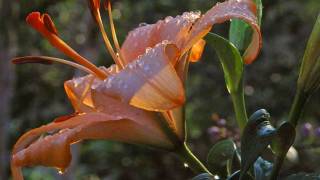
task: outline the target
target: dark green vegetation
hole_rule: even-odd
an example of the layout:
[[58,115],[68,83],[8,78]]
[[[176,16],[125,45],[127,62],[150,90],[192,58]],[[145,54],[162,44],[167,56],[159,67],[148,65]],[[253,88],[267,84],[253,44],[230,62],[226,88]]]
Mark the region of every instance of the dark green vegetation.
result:
[[[62,37],[83,55],[97,64],[108,66],[112,63],[110,56],[106,52],[97,28],[92,19],[85,1],[19,1],[0,0],[0,114],[0,146],[7,151],[1,158],[1,162],[8,162],[9,158],[8,154],[13,144],[22,133],[30,129],[52,121],[55,117],[72,112],[71,106],[67,100],[63,90],[63,82],[81,73],[62,65],[45,66],[39,65],[27,65],[15,67],[9,63],[10,58],[23,55],[47,55],[59,57],[65,57],[54,49],[37,33],[26,25],[24,18],[30,12],[36,10],[50,13]],[[244,81],[246,101],[249,115],[258,109],[265,108],[272,115],[271,122],[275,127],[279,127],[281,121],[288,116],[288,112],[292,103],[298,75],[298,70],[308,38],[320,8],[319,0],[294,0],[288,1],[278,0],[264,2],[264,14],[262,19],[263,49],[258,59],[251,65],[246,67],[246,72]],[[230,97],[226,88],[223,74],[220,63],[212,48],[207,48],[204,56],[200,62],[190,66],[188,88],[187,120],[189,124],[189,142],[195,153],[204,161],[211,146],[220,139],[229,137],[239,139],[237,132],[234,128],[236,124]],[[64,177],[73,176],[83,179],[93,178],[126,179],[185,179],[192,176],[192,172],[184,168],[178,158],[165,152],[131,145],[102,141],[89,141],[74,146],[74,164]],[[169,15],[175,16],[185,11],[198,10],[204,12],[212,6],[217,1],[201,0],[184,0],[182,4],[179,0],[143,1],[118,0],[113,2],[115,21],[119,38],[121,43],[129,31],[143,22],[152,23]],[[312,126],[303,123],[301,129],[297,131],[297,138],[295,146],[299,156],[285,161],[281,175],[286,175],[297,171],[314,172],[320,172],[319,160],[320,148],[320,132],[314,131],[320,124],[320,91],[308,103],[303,119],[299,122],[311,122]],[[25,169],[25,175],[31,179],[38,179],[44,176],[54,178],[58,177],[55,170],[40,168]],[[227,24],[215,26],[213,32],[228,37]],[[4,179],[10,174],[7,163],[7,169],[0,171],[0,179]],[[221,128],[213,132],[212,126]],[[226,119],[227,125],[223,124],[221,119]],[[103,13],[106,23],[107,13]],[[0,163],[1,168],[6,167]]]

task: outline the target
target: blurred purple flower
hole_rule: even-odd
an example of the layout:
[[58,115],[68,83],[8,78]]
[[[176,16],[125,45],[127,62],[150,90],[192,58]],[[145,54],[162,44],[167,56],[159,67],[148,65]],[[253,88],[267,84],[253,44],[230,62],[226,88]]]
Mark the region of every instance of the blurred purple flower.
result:
[[216,126],[213,126],[209,128],[208,131],[207,131],[210,136],[216,136],[220,135],[220,128]]
[[221,127],[224,127],[226,124],[226,120],[224,119],[220,119],[217,121],[217,125]]
[[320,127],[317,127],[314,132],[315,134],[315,136],[320,137]]
[[311,135],[312,128],[313,128],[311,123],[304,123],[301,128],[301,132],[302,136],[307,137]]
[[220,139],[221,137],[221,130],[220,128],[216,126],[211,126],[213,127],[208,128],[207,132],[211,141],[214,142]]

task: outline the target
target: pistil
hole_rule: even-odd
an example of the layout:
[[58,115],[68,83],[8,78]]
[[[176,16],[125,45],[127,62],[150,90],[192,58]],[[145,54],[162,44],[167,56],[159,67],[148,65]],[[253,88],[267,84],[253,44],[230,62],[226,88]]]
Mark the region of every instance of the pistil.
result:
[[73,67],[77,69],[82,70],[90,74],[92,74],[95,76],[97,75],[92,71],[86,67],[76,63],[62,59],[58,58],[51,57],[45,56],[26,56],[24,57],[19,57],[12,59],[12,63],[17,64],[35,63],[47,64],[51,64],[54,62],[65,64]]

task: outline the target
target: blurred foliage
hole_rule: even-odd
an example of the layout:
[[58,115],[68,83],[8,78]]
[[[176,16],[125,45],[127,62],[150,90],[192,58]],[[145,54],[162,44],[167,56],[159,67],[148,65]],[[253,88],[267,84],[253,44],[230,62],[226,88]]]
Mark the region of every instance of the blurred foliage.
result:
[[[307,40],[320,8],[319,0],[293,0],[289,1],[281,0],[264,1],[264,15],[262,19],[263,49],[257,61],[250,66],[246,66],[245,91],[249,114],[260,108],[265,108],[271,113],[273,121],[277,124],[286,118],[293,98],[298,70]],[[72,0],[46,1],[35,0],[27,1],[17,1],[1,0],[10,3],[15,13],[15,17],[1,17],[0,26],[1,36],[14,32],[17,39],[17,56],[28,55],[46,55],[66,58],[54,49],[36,32],[27,26],[24,20],[27,14],[32,11],[48,12],[52,17],[62,37],[82,54],[97,64],[108,66],[112,63],[110,56],[106,52],[101,37],[91,17],[85,1],[76,1]],[[189,136],[188,141],[195,152],[203,161],[211,146],[220,138],[226,138],[230,136],[235,136],[234,130],[235,120],[231,102],[224,84],[223,74],[219,63],[212,49],[207,48],[201,62],[191,65],[187,88],[188,101],[186,115],[188,124]],[[192,173],[184,167],[177,157],[163,152],[139,146],[103,141],[88,141],[74,147],[78,150],[77,166],[69,171],[79,179],[124,179],[128,180],[143,179],[185,179],[191,177]],[[63,81],[82,74],[73,69],[60,65],[47,66],[37,65],[25,65],[16,67],[16,78],[14,96],[11,109],[10,136],[10,148],[21,134],[28,130],[49,122],[56,117],[73,112],[63,89]],[[179,0],[143,1],[118,0],[113,2],[113,12],[120,42],[124,40],[127,33],[142,22],[153,23],[169,15],[174,16],[190,10],[205,12],[217,2],[213,0],[184,0],[182,4]],[[287,174],[298,171],[313,172],[320,172],[319,160],[320,148],[312,143],[319,142],[320,136],[311,135],[313,140],[306,141],[296,140],[300,157],[298,161],[290,161],[286,164],[283,174]],[[320,92],[309,102],[303,121],[312,121],[315,127],[320,125]],[[58,177],[54,170],[42,168],[26,168],[25,175],[30,179],[40,179],[44,177],[54,179]],[[228,24],[215,26],[213,31],[224,36],[228,33]],[[219,127],[214,139],[208,129],[214,126]],[[221,127],[216,119],[227,119],[227,124]],[[10,22],[12,29],[3,28]],[[103,13],[105,23],[107,23],[107,13]]]

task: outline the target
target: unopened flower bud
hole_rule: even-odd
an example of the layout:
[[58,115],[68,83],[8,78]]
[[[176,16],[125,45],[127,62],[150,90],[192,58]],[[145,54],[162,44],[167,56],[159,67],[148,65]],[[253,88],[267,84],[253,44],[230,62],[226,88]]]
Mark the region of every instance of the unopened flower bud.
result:
[[306,93],[311,93],[315,91],[320,85],[320,14],[317,19],[312,32],[308,41],[307,46],[305,52],[300,70],[300,73],[298,81],[298,89]]

